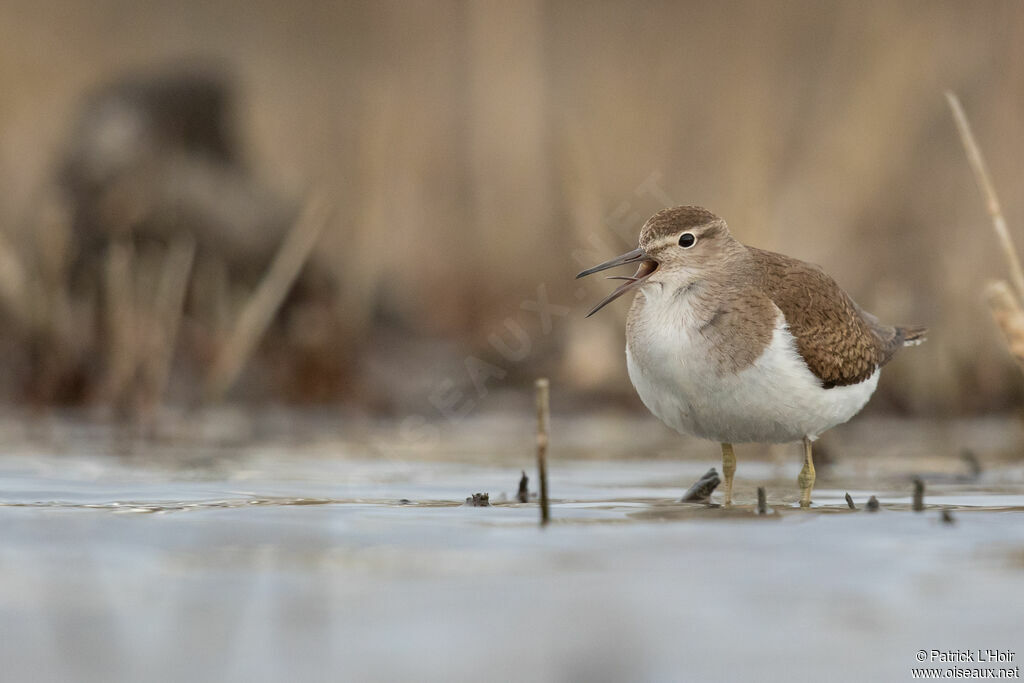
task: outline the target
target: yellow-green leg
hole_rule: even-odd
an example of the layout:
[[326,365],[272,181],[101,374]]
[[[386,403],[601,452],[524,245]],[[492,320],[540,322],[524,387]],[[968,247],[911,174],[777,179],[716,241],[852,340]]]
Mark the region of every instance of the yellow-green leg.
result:
[[798,478],[798,484],[801,490],[801,494],[800,503],[801,507],[808,507],[811,502],[811,492],[813,488],[815,480],[815,470],[812,457],[812,443],[810,439],[805,437],[803,441],[804,445],[804,463]]
[[721,443],[722,451],[722,467],[725,483],[724,496],[725,494],[724,503],[728,507],[732,502],[733,477],[736,469],[736,461],[734,452],[731,443]]

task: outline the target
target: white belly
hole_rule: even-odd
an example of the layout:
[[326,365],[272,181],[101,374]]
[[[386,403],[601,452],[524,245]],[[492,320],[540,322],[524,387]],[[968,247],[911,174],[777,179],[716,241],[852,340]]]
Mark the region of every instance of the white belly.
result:
[[755,362],[736,373],[722,373],[713,365],[701,362],[707,342],[685,319],[676,307],[675,315],[663,317],[662,324],[647,326],[651,333],[634,343],[648,344],[644,364],[637,363],[627,344],[626,352],[629,375],[642,401],[653,414],[677,431],[722,442],[762,442],[779,443],[799,440],[805,437],[816,438],[827,429],[846,422],[863,408],[877,386],[879,369],[860,384],[824,389],[797,352],[795,340],[788,330],[779,310],[771,342]]

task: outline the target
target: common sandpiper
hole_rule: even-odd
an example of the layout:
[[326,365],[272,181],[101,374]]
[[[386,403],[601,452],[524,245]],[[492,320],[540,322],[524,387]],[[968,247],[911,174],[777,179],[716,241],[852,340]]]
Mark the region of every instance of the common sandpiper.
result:
[[725,504],[730,506],[736,463],[733,444],[745,442],[779,443],[803,441],[804,460],[798,480],[801,506],[809,507],[815,476],[811,445],[823,432],[852,418],[864,407],[878,384],[880,370],[900,348],[921,343],[927,330],[918,326],[887,326],[862,309],[822,269],[797,259],[742,244],[732,236],[724,220],[700,206],[684,206],[662,210],[642,226],[637,249],[578,273],[577,278],[625,264],[639,264],[636,273],[612,292],[587,314],[591,315],[627,292],[636,292],[626,325],[626,357],[629,376],[646,408],[676,431],[721,443]]

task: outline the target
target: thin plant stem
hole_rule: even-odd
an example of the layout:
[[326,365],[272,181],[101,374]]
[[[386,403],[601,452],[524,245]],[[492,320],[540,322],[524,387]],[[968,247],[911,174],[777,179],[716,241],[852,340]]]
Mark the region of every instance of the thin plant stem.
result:
[[546,458],[549,440],[548,436],[550,415],[549,402],[549,382],[547,378],[536,379],[536,403],[538,423],[536,444],[540,494],[541,520],[541,525],[546,525],[550,520],[546,465]]
[[316,244],[329,218],[330,212],[327,203],[321,199],[311,199],[306,205],[302,213],[281,245],[267,272],[255,291],[243,307],[231,332],[216,357],[206,382],[206,396],[208,400],[219,400],[233,384],[275,315]]
[[957,95],[951,91],[947,91],[946,96],[977,183],[982,194],[996,234],[1009,265],[1011,277],[1018,301],[1024,300],[1024,275],[1019,256],[1008,230],[1006,222],[984,158],[974,136],[969,122]]

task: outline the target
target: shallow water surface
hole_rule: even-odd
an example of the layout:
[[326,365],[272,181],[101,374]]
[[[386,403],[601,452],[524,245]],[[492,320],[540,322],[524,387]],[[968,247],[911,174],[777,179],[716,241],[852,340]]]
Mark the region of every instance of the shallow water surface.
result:
[[[386,427],[377,438],[307,438],[203,448],[178,446],[117,456],[100,442],[10,442],[0,460],[0,653],[5,680],[461,680],[473,678],[564,680],[909,680],[918,650],[997,648],[1024,654],[1024,478],[1011,453],[1016,427],[999,437],[970,424],[928,446],[921,424],[886,440],[879,425],[834,441],[835,464],[821,468],[812,511],[794,509],[798,458],[784,450],[739,451],[737,505],[731,509],[675,502],[683,489],[716,462],[714,447],[689,442],[669,458],[672,437],[631,453],[629,440],[608,439],[596,450],[585,429],[555,441],[550,472],[553,524],[540,530],[536,503],[511,503],[522,468],[533,474],[527,422],[507,427],[526,432],[521,442],[462,435],[435,452],[397,443]],[[927,479],[926,511],[911,512],[909,476]],[[965,471],[957,440],[978,447],[982,472]],[[754,488],[766,485],[773,514],[753,513]],[[475,492],[489,492],[493,506],[473,509],[460,503]],[[883,503],[877,514],[861,509],[872,493]],[[953,509],[954,524],[942,523],[939,508]],[[861,510],[847,509],[848,490]]]

